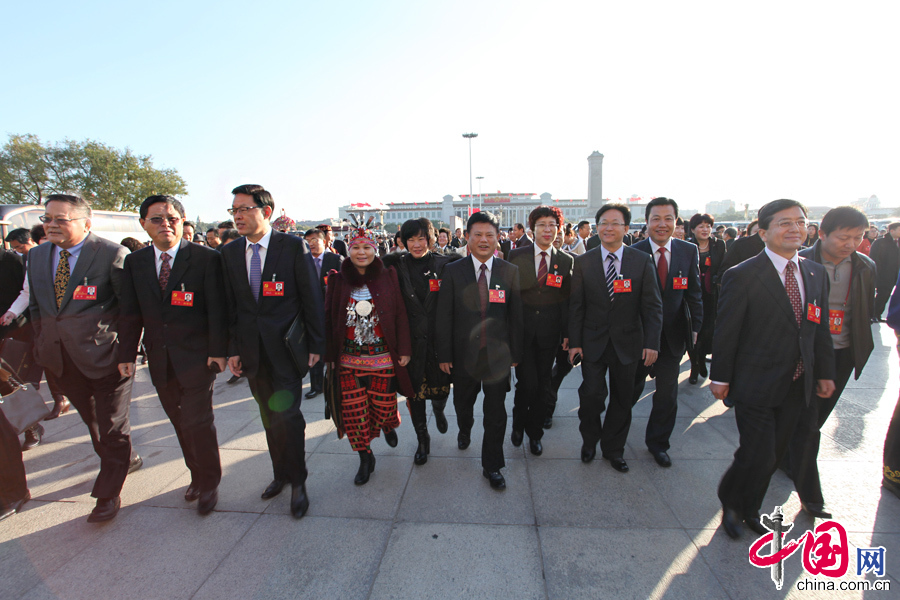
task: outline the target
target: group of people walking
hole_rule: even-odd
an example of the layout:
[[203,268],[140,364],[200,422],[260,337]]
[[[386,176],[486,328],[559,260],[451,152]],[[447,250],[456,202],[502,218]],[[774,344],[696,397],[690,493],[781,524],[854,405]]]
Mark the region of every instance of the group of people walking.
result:
[[[807,512],[828,517],[816,466],[820,431],[852,372],[858,377],[871,351],[875,266],[856,250],[869,223],[852,207],[835,208],[824,217],[816,244],[800,253],[807,234],[806,208],[794,200],[776,200],[759,209],[758,234],[738,240],[730,250],[712,234],[713,218],[696,214],[688,221],[689,241],[677,240],[678,204],[670,198],[656,198],[646,206],[647,238],[627,246],[631,212],[627,205],[607,203],[596,213],[597,236],[566,243],[564,218],[558,207],[540,206],[530,213],[528,226],[501,246],[497,218],[489,212],[473,213],[466,224],[464,253],[435,251],[435,228],[426,218],[406,220],[398,234],[405,251],[380,255],[378,236],[361,221],[344,240],[346,260],[335,252],[326,231],[316,228],[299,237],[271,230],[275,201],[261,185],[235,187],[230,212],[242,238],[215,250],[183,240],[184,206],[172,196],[150,196],[140,207],[140,219],[153,244],[133,253],[90,232],[91,207],[76,195],[50,195],[43,220],[51,243],[28,252],[29,317],[34,327],[34,358],[82,416],[101,461],[90,522],[115,518],[124,477],[135,468],[127,416],[138,348],[145,347],[152,382],[174,427],[192,478],[184,497],[206,515],[216,507],[221,470],[212,404],[215,375],[227,368],[237,377],[246,376],[261,413],[274,475],[260,497],[271,499],[291,484],[291,514],[300,519],[306,512],[305,420],[301,407],[303,378],[311,372],[309,398],[327,390],[330,416],[361,459],[354,484],[367,484],[375,469],[374,438],[396,447],[401,418],[396,394],[404,395],[417,440],[413,463],[424,466],[431,450],[426,407],[430,400],[438,432],[450,429],[444,410],[452,391],[460,451],[471,445],[476,399],[483,392],[482,472],[492,489],[505,490],[503,443],[507,433],[506,396],[516,375],[510,442],[540,457],[562,377],[581,364],[583,381],[578,391],[582,462],[593,462],[597,451],[617,472],[628,472],[624,451],[634,404],[641,398],[647,377],[657,380],[644,442],[659,467],[671,467],[670,440],[676,423],[680,365],[686,351],[691,359],[690,384],[709,376],[712,394],[734,407],[741,443],[719,489],[725,531],[736,538],[744,525],[759,532],[759,510],[770,478],[780,464],[793,479]],[[10,515],[28,499],[23,471],[3,476],[3,504]],[[727,269],[729,254],[748,251],[748,257]],[[895,455],[890,472],[900,471]],[[8,442],[2,452],[16,454]]]

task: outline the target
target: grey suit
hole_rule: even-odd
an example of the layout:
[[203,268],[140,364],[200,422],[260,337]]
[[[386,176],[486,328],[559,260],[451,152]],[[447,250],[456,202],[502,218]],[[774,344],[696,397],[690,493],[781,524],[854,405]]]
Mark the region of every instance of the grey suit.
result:
[[[46,243],[32,249],[29,254],[30,315],[35,331],[35,360],[45,368],[48,378],[71,400],[88,428],[95,451],[101,459],[100,471],[92,492],[95,498],[112,498],[118,496],[127,475],[131,454],[130,426],[128,414],[133,378],[121,378],[117,369],[119,358],[118,323],[122,268],[127,251],[124,247],[89,233],[85,239],[61,303],[57,309],[54,287],[55,274],[53,264],[54,244]],[[86,281],[89,286],[96,286],[96,300],[73,299],[75,288]]]

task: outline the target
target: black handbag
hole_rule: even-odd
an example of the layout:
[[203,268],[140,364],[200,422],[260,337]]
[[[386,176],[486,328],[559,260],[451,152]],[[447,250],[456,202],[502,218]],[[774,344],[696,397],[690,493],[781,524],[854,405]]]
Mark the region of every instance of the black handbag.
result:
[[285,345],[297,369],[301,376],[305,376],[309,369],[309,355],[304,322],[302,310],[295,318],[284,338]]
[[682,307],[685,319],[687,324],[685,340],[686,347],[688,351],[693,351],[695,346],[693,341],[692,322],[692,318],[690,309],[686,299],[682,303]]

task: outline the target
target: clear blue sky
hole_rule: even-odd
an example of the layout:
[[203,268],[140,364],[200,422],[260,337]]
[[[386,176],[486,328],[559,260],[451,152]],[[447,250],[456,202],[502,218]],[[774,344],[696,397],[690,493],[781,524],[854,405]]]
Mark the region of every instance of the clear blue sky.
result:
[[0,101],[0,133],[34,133],[46,141],[89,138],[154,156],[156,165],[177,168],[188,184],[187,211],[208,220],[225,218],[232,186],[250,182],[264,184],[294,219],[337,216],[337,206],[351,202],[438,201],[443,195],[468,193],[468,153],[463,131],[480,133],[473,143],[474,176],[484,176],[483,191],[551,193],[557,198],[585,198],[587,193],[587,156],[596,149],[605,155],[604,197],[668,195],[693,208],[726,197],[755,207],[775,197],[793,197],[814,205],[836,205],[876,193],[886,205],[900,205],[897,78],[899,4],[895,2],[815,3],[641,2],[501,2],[457,0],[452,2],[59,2],[3,3],[4,83]]

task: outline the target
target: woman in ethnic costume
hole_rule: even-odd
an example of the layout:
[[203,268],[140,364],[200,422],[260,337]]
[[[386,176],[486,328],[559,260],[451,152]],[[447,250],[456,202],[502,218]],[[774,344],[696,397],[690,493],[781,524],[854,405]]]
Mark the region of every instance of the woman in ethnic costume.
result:
[[351,232],[348,244],[349,260],[343,261],[340,273],[334,272],[329,276],[326,294],[326,360],[332,368],[337,368],[340,384],[342,427],[352,446],[360,455],[360,468],[353,482],[359,485],[365,484],[374,470],[375,460],[369,443],[383,432],[388,446],[395,447],[398,442],[396,431],[400,421],[397,405],[397,390],[408,397],[413,395],[406,367],[411,355],[409,324],[396,273],[393,269],[386,269],[377,255],[377,242],[373,232],[361,227]]
[[450,389],[450,376],[440,370],[434,345],[436,309],[442,271],[445,265],[463,257],[454,252],[443,254],[431,251],[435,236],[433,224],[426,218],[404,221],[400,233],[401,239],[408,252],[386,256],[384,260],[386,266],[396,268],[408,316],[413,348],[412,358],[407,368],[414,393],[407,402],[418,441],[418,446],[414,456],[414,465],[426,464],[430,448],[430,436],[428,432],[426,410],[426,400],[431,399],[437,430],[445,434],[449,427],[444,412]]

